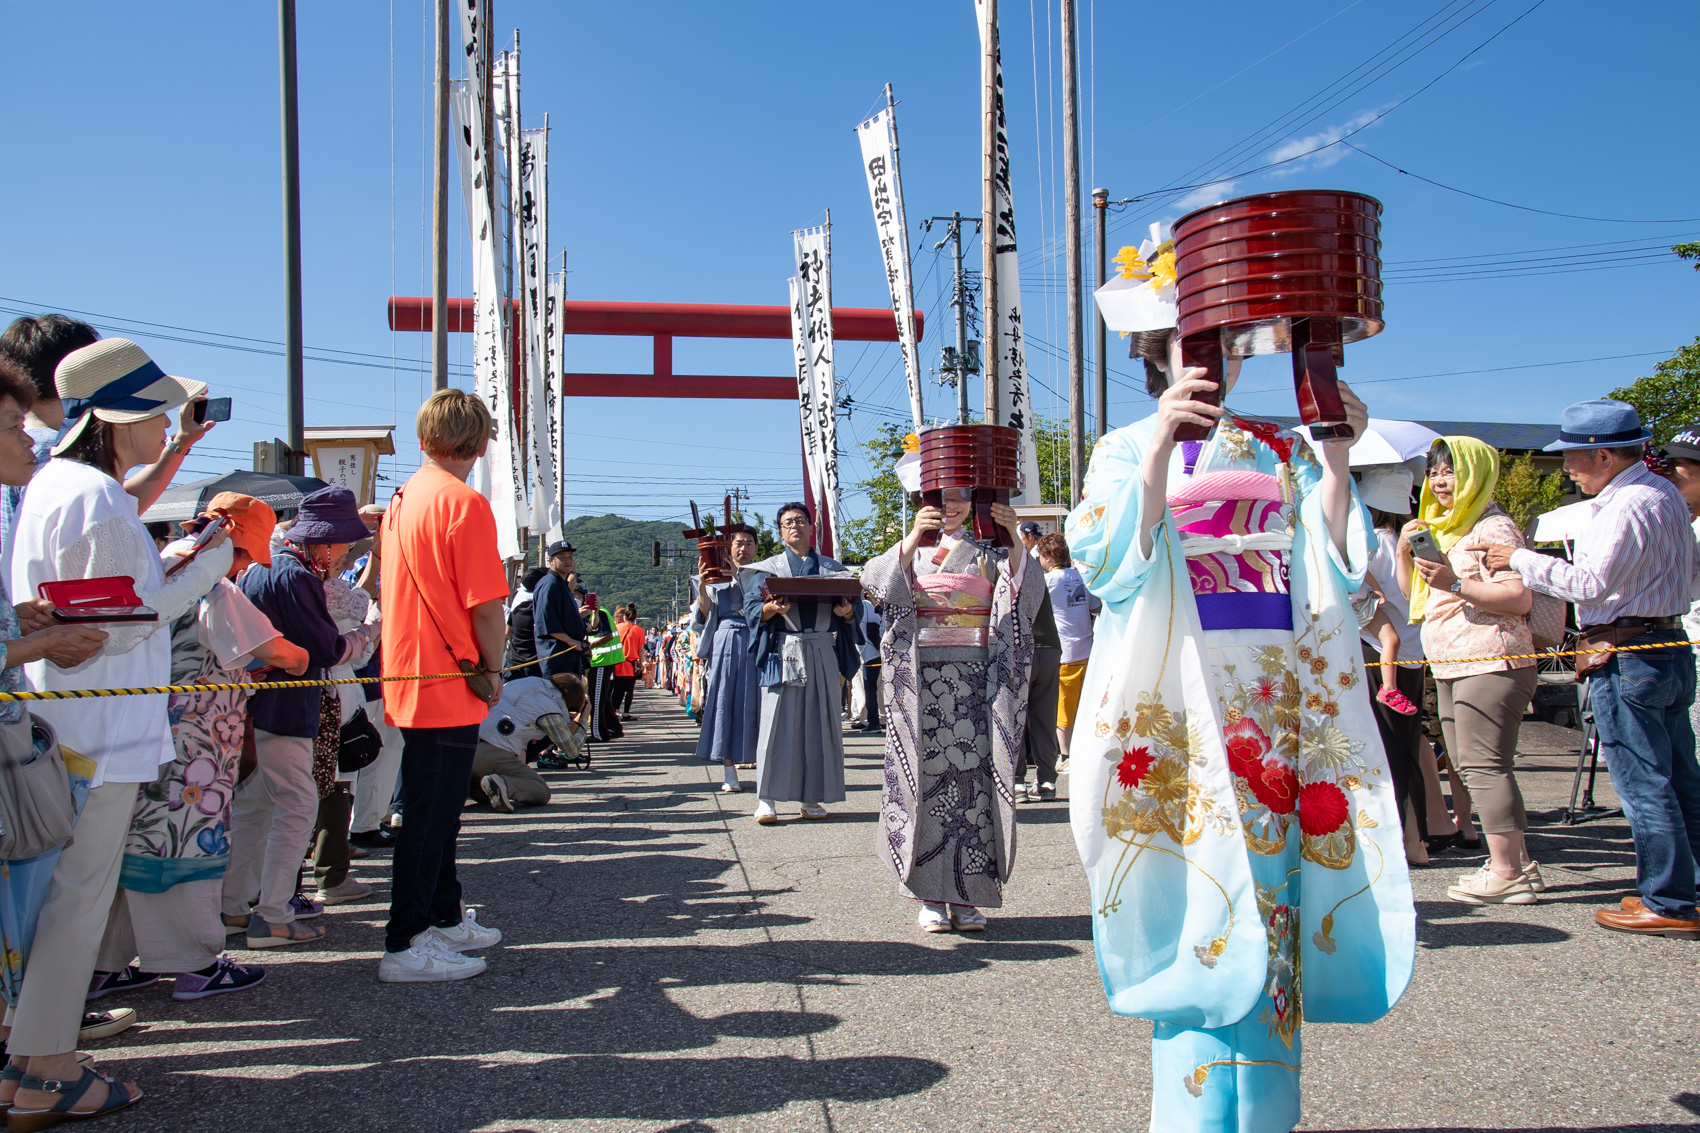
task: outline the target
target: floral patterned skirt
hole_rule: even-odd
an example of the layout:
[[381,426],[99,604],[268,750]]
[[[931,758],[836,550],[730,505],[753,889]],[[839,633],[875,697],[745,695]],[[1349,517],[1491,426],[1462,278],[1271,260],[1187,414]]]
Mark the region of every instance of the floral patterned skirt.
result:
[[1299,1120],[1300,980],[1297,945],[1300,922],[1299,731],[1304,709],[1295,670],[1306,660],[1299,655],[1290,632],[1275,630],[1220,630],[1204,634],[1209,679],[1216,694],[1224,741],[1257,894],[1258,913],[1268,939],[1268,965],[1263,993],[1248,1014],[1233,1026],[1205,1029],[1156,1023],[1153,1034],[1153,1130],[1225,1133],[1287,1133]]
[[[925,650],[919,668],[920,752],[917,819],[913,840],[914,864],[906,884],[899,884],[902,894],[920,900],[993,908],[1001,906],[1001,886],[997,874],[990,710],[986,697],[987,667],[986,660],[947,659],[929,660]],[[976,652],[964,649],[937,650],[942,659]]]

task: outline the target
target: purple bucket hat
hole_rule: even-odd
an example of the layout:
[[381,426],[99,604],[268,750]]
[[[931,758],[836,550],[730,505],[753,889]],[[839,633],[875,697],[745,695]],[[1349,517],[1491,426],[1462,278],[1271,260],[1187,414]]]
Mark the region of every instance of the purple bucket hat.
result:
[[286,540],[297,545],[353,543],[366,538],[371,534],[360,517],[353,492],[344,487],[330,486],[315,491],[302,498],[299,507],[298,520],[285,534]]

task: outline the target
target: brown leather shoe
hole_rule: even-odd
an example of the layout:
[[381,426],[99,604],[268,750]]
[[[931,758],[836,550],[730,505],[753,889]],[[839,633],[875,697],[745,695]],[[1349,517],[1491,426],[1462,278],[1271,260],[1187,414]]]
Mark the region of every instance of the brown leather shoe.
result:
[[1683,920],[1659,916],[1642,907],[1634,910],[1625,908],[1597,910],[1595,914],[1596,923],[1609,930],[1650,935],[1660,935],[1682,939],[1700,939],[1700,917]]
[[1641,899],[1638,895],[1631,895],[1621,899],[1620,904],[1620,909],[1624,911],[1633,913],[1643,911],[1645,908]]

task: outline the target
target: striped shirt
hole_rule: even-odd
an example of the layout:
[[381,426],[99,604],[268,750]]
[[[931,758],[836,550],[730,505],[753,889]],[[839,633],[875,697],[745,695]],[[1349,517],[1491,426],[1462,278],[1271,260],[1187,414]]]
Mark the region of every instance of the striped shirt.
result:
[[1624,616],[1663,617],[1684,614],[1690,606],[1697,547],[1686,502],[1671,483],[1637,462],[1617,475],[1593,500],[1593,517],[1575,542],[1573,563],[1522,548],[1513,554],[1509,563],[1532,589],[1576,603],[1577,623],[1585,627],[1607,623]]

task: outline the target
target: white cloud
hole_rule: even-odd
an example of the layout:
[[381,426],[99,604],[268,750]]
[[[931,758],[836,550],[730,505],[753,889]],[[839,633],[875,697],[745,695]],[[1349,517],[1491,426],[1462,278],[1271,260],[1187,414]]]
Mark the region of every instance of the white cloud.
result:
[[1349,151],[1345,146],[1334,144],[1375,119],[1385,109],[1379,107],[1361,112],[1345,122],[1304,137],[1288,140],[1269,152],[1267,159],[1271,162],[1289,163],[1269,172],[1272,177],[1285,177],[1302,171],[1329,168],[1346,156]]
[[1205,185],[1191,191],[1171,204],[1170,208],[1177,210],[1176,215],[1183,215],[1196,209],[1218,203],[1229,198],[1238,182],[1227,180]]

